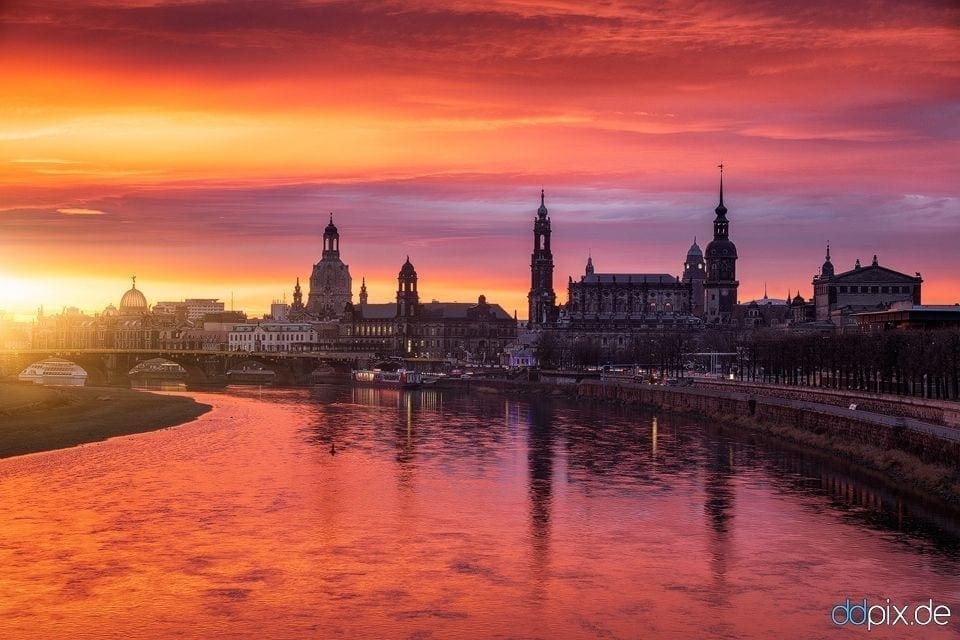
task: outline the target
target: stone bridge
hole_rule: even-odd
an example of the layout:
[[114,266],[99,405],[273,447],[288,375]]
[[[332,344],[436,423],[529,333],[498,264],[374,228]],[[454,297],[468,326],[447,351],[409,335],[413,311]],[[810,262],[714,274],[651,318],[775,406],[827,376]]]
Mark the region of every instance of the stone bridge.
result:
[[63,349],[0,350],[0,378],[14,376],[34,362],[53,357],[60,358],[76,363],[87,371],[89,385],[125,385],[129,383],[128,372],[138,364],[156,358],[162,358],[179,364],[187,373],[186,383],[195,385],[226,383],[226,373],[244,363],[255,362],[275,372],[278,384],[294,384],[307,382],[312,372],[320,367],[329,367],[338,372],[348,373],[350,369],[366,365],[372,354],[359,352],[262,352],[148,349]]

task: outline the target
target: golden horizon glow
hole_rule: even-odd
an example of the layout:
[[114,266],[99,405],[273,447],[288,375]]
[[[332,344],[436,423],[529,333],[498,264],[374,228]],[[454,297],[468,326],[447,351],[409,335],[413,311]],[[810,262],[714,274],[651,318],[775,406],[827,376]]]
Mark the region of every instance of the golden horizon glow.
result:
[[[543,184],[554,221],[556,288],[562,301],[567,276],[578,277],[588,247],[602,260],[601,270],[677,273],[693,235],[707,242],[715,196],[715,164],[728,164],[731,233],[740,250],[741,300],[798,289],[807,297],[827,239],[834,243],[846,263],[878,253],[884,266],[924,275],[924,302],[952,303],[960,299],[960,269],[950,239],[960,233],[960,199],[954,174],[960,147],[953,87],[960,77],[957,11],[920,4],[906,13],[854,2],[827,13],[808,7],[670,2],[663,6],[417,0],[402,6],[296,1],[277,8],[252,2],[242,16],[211,0],[192,2],[55,3],[39,0],[0,10],[0,56],[15,63],[0,68],[0,272],[13,284],[0,294],[0,307],[23,315],[40,306],[97,309],[119,297],[128,273],[138,272],[164,298],[240,296],[251,315],[260,315],[319,259],[319,239],[326,211],[342,219],[343,254],[354,278],[377,282],[377,301],[392,300],[392,279],[406,252],[424,267],[424,298],[472,300],[479,294],[525,316],[531,219]],[[57,284],[66,272],[74,287]]]

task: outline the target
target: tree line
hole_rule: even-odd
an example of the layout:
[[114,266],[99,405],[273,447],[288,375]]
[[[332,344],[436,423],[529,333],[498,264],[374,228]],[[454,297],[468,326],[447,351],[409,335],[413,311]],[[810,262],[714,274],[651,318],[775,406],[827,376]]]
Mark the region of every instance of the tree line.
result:
[[803,334],[772,330],[741,332],[722,330],[659,332],[612,335],[579,335],[561,331],[544,331],[534,351],[542,369],[580,369],[608,364],[638,364],[663,377],[682,377],[696,370],[703,371],[709,359],[695,354],[714,352],[736,354],[719,358],[723,373],[732,374],[739,380],[780,384],[813,386],[897,394],[939,399],[960,399],[960,328],[925,331],[890,331],[871,333],[817,333]]

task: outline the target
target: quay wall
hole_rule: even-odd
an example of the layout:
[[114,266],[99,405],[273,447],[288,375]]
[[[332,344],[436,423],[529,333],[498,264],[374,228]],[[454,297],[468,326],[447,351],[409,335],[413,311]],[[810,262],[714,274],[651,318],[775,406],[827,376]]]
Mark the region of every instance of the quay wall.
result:
[[901,416],[947,426],[960,428],[960,402],[925,399],[907,396],[893,396],[860,391],[840,390],[820,387],[781,385],[728,380],[715,380],[696,378],[694,384],[697,388],[721,390],[828,404],[845,407],[855,402],[859,410],[884,414],[890,416]]
[[844,442],[882,452],[894,450],[908,453],[923,463],[956,469],[960,461],[960,430],[948,427],[934,428],[905,418],[863,413],[863,409],[853,410],[837,406],[819,406],[796,399],[776,397],[712,387],[674,387],[625,382],[585,381],[578,386],[579,397],[631,404],[649,405],[680,412],[693,412],[725,421],[732,421],[787,436],[806,433],[818,437],[828,449],[838,442]]

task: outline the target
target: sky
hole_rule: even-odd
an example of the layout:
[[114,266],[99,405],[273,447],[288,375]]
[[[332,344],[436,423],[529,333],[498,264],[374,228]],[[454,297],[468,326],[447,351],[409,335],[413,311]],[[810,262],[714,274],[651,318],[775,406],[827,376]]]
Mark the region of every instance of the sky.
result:
[[721,161],[731,238],[738,246],[740,299],[810,292],[828,241],[838,272],[878,255],[881,265],[924,277],[924,303],[960,303],[960,21],[960,8],[952,2],[692,2],[408,0],[404,2],[67,0],[0,1],[0,309],[23,316],[73,305],[92,312],[118,302],[134,274],[149,302],[213,296],[257,316],[309,276],[331,211],[341,232],[341,253],[354,279],[354,295],[365,276],[372,303],[393,300],[398,269],[408,254],[418,270],[422,300],[470,301],[480,294],[525,318],[533,224],[542,186],[552,221],[556,287],[563,302],[568,276],[580,277],[589,253],[598,271],[679,273],[694,235],[703,248],[710,238]]

